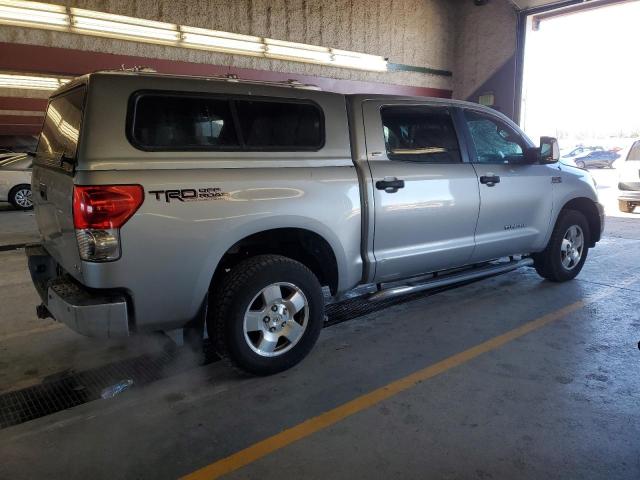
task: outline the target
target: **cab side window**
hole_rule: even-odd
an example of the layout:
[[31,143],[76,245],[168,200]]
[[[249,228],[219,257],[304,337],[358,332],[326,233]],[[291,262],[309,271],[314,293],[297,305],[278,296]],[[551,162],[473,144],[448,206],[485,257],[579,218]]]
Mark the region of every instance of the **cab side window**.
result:
[[526,146],[521,136],[505,123],[495,118],[472,111],[465,111],[465,115],[468,127],[475,147],[477,163],[497,163],[501,164],[516,163],[520,163],[524,161],[524,151]]
[[461,163],[460,149],[450,114],[446,109],[417,106],[388,106],[381,109],[382,122],[387,155],[390,160],[410,161],[428,163]]

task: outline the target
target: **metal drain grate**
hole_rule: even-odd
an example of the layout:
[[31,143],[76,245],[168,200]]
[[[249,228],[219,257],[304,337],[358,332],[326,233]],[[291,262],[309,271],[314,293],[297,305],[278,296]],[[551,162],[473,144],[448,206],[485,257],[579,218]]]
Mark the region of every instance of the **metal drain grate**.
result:
[[23,243],[19,243],[21,244],[14,244],[0,245],[0,252],[7,251],[17,250],[18,249],[24,248],[29,244]]
[[124,379],[132,379],[135,385],[145,385],[176,372],[175,364],[176,353],[164,352],[153,356],[147,355],[111,364],[71,375],[20,390],[6,393],[0,396],[0,429],[15,425],[98,399],[102,390],[106,387]]
[[[192,368],[195,362],[181,355],[180,348],[151,355],[145,355],[77,373],[20,390],[0,395],[0,429],[19,424],[99,399],[103,389],[123,379],[132,379],[134,387],[145,385]],[[325,327],[335,325],[363,315],[382,310],[391,306],[438,293],[455,287],[450,286],[426,292],[422,292],[376,302],[370,302],[360,296],[327,305],[326,310],[328,318]],[[218,359],[210,344],[205,344],[204,358],[210,363]]]

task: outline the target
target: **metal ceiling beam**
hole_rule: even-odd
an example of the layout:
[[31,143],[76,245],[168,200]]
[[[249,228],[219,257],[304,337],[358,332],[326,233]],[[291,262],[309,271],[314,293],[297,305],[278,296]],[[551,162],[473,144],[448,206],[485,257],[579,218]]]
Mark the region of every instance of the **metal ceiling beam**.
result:
[[626,3],[638,0],[584,0],[583,2],[543,12],[532,16],[532,28],[535,32],[538,30],[541,22],[548,19],[555,18],[589,10],[610,6],[615,4]]

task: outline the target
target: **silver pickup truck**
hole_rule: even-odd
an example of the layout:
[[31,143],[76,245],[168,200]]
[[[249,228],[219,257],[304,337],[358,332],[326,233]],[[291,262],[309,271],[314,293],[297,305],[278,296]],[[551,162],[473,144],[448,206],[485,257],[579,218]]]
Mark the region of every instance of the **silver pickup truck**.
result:
[[575,278],[601,235],[604,219],[591,176],[584,170],[559,164],[557,141],[544,136],[537,148],[513,122],[494,110],[470,103],[440,99],[330,93],[293,83],[283,85],[218,78],[199,78],[135,72],[101,72],[78,77],[51,96],[34,162],[32,191],[41,244],[27,249],[31,274],[44,303],[37,308],[41,317],[51,316],[84,335],[109,337],[161,330],[177,338],[181,332],[207,332],[220,354],[238,368],[256,374],[270,374],[293,366],[311,350],[323,325],[327,289],[336,298],[365,284],[371,301],[531,266],[544,278],[557,282]]

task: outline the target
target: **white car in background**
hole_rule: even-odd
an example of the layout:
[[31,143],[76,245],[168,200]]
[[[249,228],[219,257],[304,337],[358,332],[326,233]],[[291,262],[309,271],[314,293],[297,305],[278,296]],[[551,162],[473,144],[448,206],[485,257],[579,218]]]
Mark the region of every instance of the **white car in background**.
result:
[[9,202],[16,208],[22,210],[27,210],[33,208],[31,188],[32,158],[26,154],[15,154],[15,155],[0,159],[0,202]]
[[628,213],[632,213],[635,207],[640,206],[640,140],[637,140],[632,146],[625,160],[619,168],[618,198],[619,204],[619,209],[623,212]]

